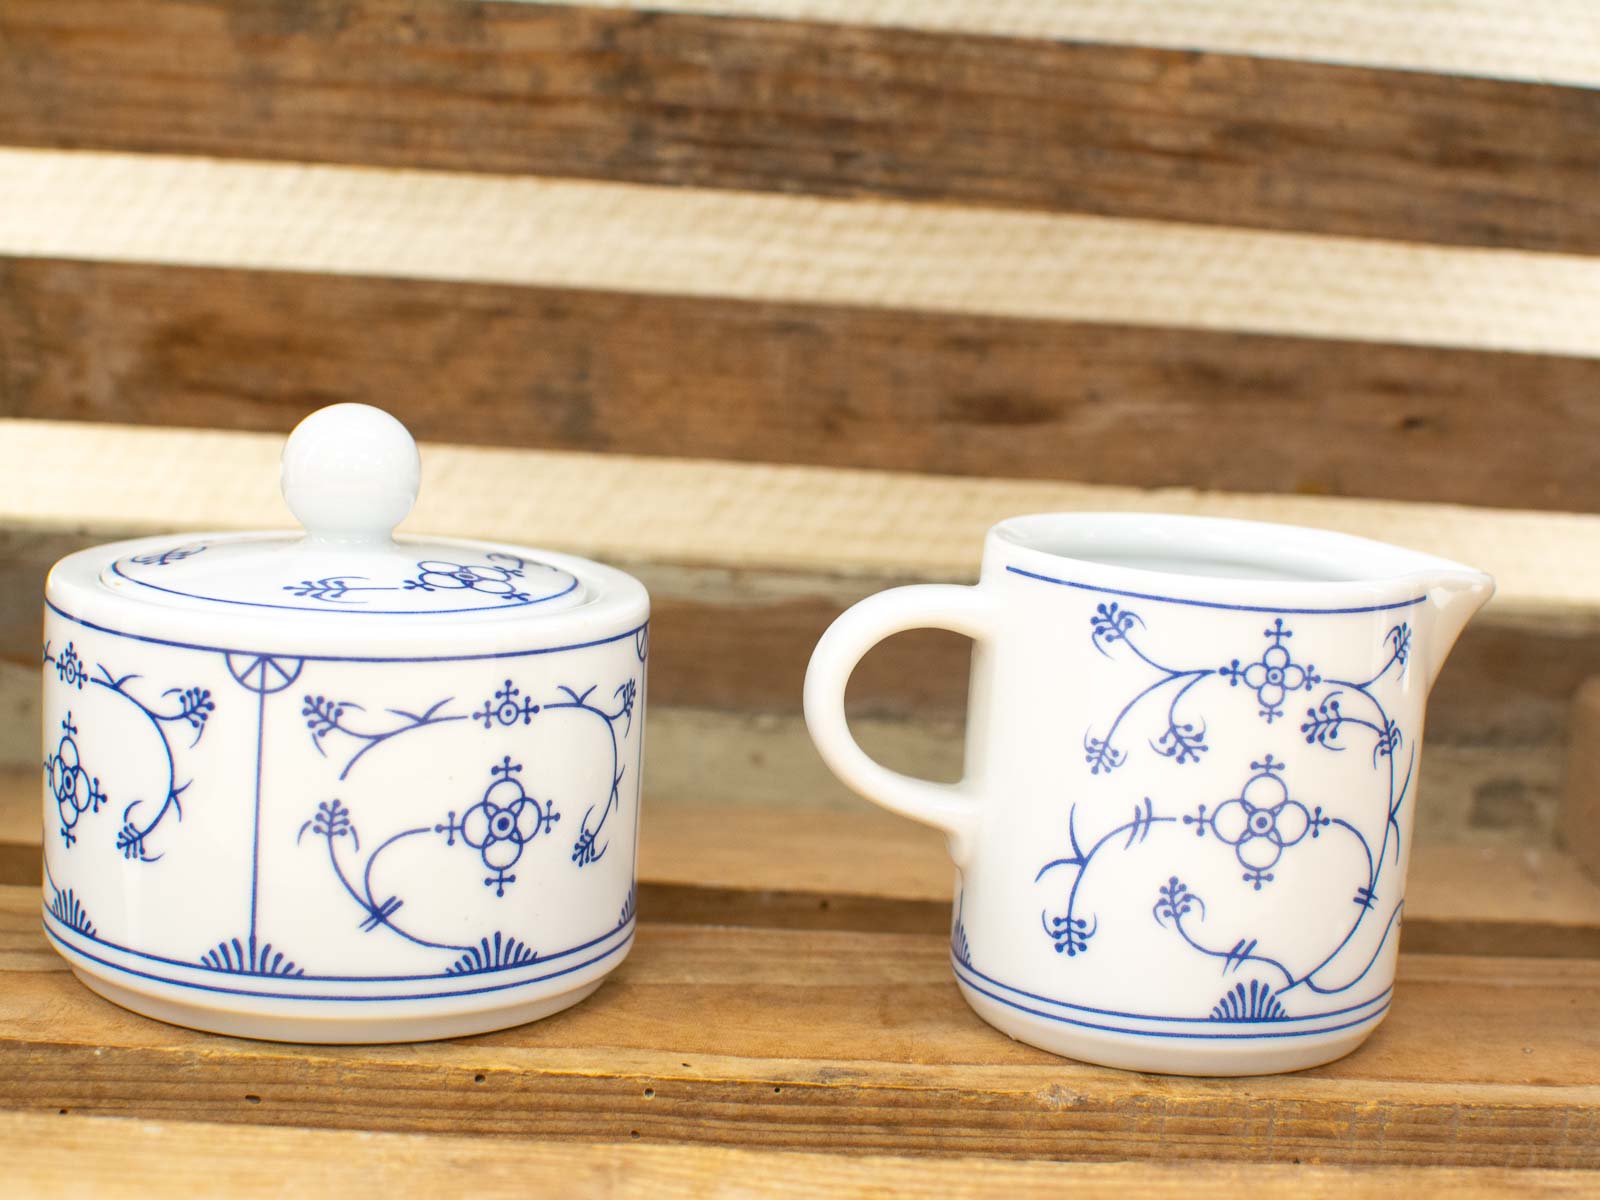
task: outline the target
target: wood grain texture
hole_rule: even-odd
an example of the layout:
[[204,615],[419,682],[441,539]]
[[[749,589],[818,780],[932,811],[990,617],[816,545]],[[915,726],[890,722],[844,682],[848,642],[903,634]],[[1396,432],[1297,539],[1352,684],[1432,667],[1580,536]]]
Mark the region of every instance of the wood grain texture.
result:
[[1223,1164],[1089,1163],[952,1159],[743,1150],[720,1147],[557,1143],[447,1135],[361,1132],[13,1112],[0,1114],[0,1136],[9,1146],[7,1173],[13,1197],[155,1197],[223,1193],[231,1197],[276,1197],[304,1192],[381,1200],[397,1195],[453,1195],[468,1182],[477,1200],[535,1196],[581,1196],[598,1200],[801,1200],[814,1196],[885,1200],[920,1194],[968,1200],[996,1195],[1055,1200],[1065,1192],[1080,1200],[1120,1200],[1131,1193],[1152,1200],[1235,1200],[1236,1196],[1293,1196],[1298,1200],[1384,1200],[1400,1193],[1474,1200],[1514,1197],[1584,1197],[1600,1189],[1600,1172],[1531,1169]]
[[53,260],[0,259],[0,415],[287,431],[316,403],[379,400],[420,438],[474,444],[795,463],[1148,487],[1199,485],[1219,490],[1324,494],[1590,511],[1600,509],[1591,448],[1600,437],[1600,360],[1181,329],[429,281]]
[[1600,14],[1585,0],[1543,0],[1534,8],[1495,0],[1448,0],[1444,3],[1395,5],[1382,0],[1278,0],[1267,6],[1251,0],[917,0],[913,5],[900,0],[590,0],[595,6],[652,11],[659,10],[887,26],[922,30],[1213,51],[1271,57],[1587,85],[1600,84]]
[[1600,1163],[1600,962],[1403,955],[1393,1011],[1363,1051],[1304,1074],[1241,1080],[1151,1078],[1070,1063],[1006,1039],[967,1011],[950,977],[946,937],[644,925],[631,957],[592,999],[560,1016],[500,1034],[437,1044],[349,1049],[274,1046],[199,1035],[132,1016],[87,992],[44,942],[33,889],[0,889],[0,1107],[173,1119],[438,1132],[475,1131],[596,1142],[631,1141],[1027,1158],[1129,1159],[1596,1168]]
[[1582,685],[1574,699],[1566,759],[1563,803],[1558,833],[1562,843],[1580,865],[1596,880],[1600,880],[1600,673]]
[[535,177],[0,147],[9,204],[0,208],[0,252],[19,256],[148,262],[888,308],[977,315],[1242,331],[1600,357],[1600,330],[1587,314],[1600,298],[1600,257],[1457,247],[1098,216]]
[[81,149],[85,147],[562,176],[851,196],[873,195],[1463,244],[1580,252],[1599,250],[1600,93],[1586,89],[1214,54],[818,24],[482,2],[427,6],[400,0],[232,5],[219,0],[102,0],[65,6],[42,0],[12,0],[0,25],[0,142]]

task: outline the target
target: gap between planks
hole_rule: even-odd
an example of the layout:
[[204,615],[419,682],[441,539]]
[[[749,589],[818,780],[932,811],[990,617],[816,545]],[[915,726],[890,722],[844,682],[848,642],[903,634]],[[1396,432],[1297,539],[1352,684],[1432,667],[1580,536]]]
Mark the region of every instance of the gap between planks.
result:
[[517,1141],[466,1136],[402,1134],[0,1112],[0,1141],[9,1145],[7,1172],[15,1196],[169,1197],[178,1194],[278,1197],[297,1192],[388,1200],[395,1195],[452,1195],[469,1185],[474,1200],[551,1195],[581,1196],[597,1200],[737,1200],[758,1195],[776,1200],[843,1195],[869,1200],[895,1200],[908,1195],[936,1195],[953,1200],[975,1200],[1001,1192],[1018,1200],[1057,1200],[1065,1191],[1077,1200],[1120,1200],[1132,1193],[1150,1200],[1234,1200],[1238,1197],[1294,1196],[1296,1200],[1384,1200],[1398,1194],[1477,1200],[1519,1197],[1586,1197],[1600,1193],[1600,1172],[1527,1169],[1282,1165],[1014,1162],[743,1150],[719,1147]]

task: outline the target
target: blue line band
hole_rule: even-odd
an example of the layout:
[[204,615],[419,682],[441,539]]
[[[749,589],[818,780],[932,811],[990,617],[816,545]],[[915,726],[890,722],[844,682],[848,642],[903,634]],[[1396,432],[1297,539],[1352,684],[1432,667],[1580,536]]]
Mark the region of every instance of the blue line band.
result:
[[308,654],[290,649],[267,651],[252,647],[232,647],[183,642],[146,635],[136,634],[97,624],[69,613],[47,598],[46,607],[62,618],[88,629],[126,639],[184,649],[268,658],[282,658],[321,662],[417,663],[432,662],[457,662],[517,658],[564,652],[608,644],[633,637],[648,626],[648,621],[620,633],[586,642],[542,648],[469,655],[411,656],[365,656]]
[[[954,959],[960,969],[982,981],[1003,989],[1009,993],[1056,1007],[1098,1016],[1153,1022],[1193,1022],[1198,1018],[1186,1017],[1161,1016],[1079,1005],[1022,989],[988,975],[960,959]],[[1340,1016],[1366,1008],[1393,992],[1393,985],[1361,1002],[1341,1009],[1328,1010],[1297,1019],[1309,1020],[1324,1017]]]
[[[1312,1029],[1246,1032],[1212,1032],[1138,1029],[1069,1017],[1020,1003],[979,984],[964,975],[971,970],[952,955],[952,962],[959,982],[976,993],[1025,1014],[1071,1026],[1123,1036],[1157,1039],[1176,1039],[1198,1041],[1272,1040],[1318,1036],[1354,1028],[1376,1021],[1386,1013],[1392,1002],[1387,993],[1381,993],[1382,1003],[1365,1016],[1336,1024]],[[1318,1014],[1314,1016],[1290,1020],[1314,1020],[1318,1017],[1335,1014]],[[1209,1024],[1203,1019],[1194,1019],[1194,1025]],[[1272,1024],[1264,1021],[1252,1023],[1257,1026]],[[1223,1026],[1233,1023],[1218,1021],[1216,1025]],[[1141,1018],[1149,1020],[1160,1020],[1165,1018]]]
[[[237,987],[226,987],[179,980],[121,965],[76,947],[55,932],[46,920],[43,931],[66,953],[97,963],[113,971],[151,980],[171,987],[264,999],[276,999],[306,1002],[333,1002],[362,1003],[455,998],[525,987],[571,974],[602,961],[631,945],[636,928],[634,921],[623,927],[627,935],[615,945],[584,961],[538,977],[474,988],[398,995],[334,995],[263,991]],[[240,975],[235,977],[269,979],[282,983],[285,977]],[[457,978],[452,976],[428,976],[417,979]],[[204,970],[208,968],[185,964],[195,970]],[[315,977],[292,977],[296,979],[311,979]],[[374,976],[371,981],[385,981]],[[473,976],[463,975],[458,978],[467,979]]]
[[1290,615],[1297,614],[1323,614],[1332,615],[1380,612],[1413,607],[1426,601],[1426,595],[1386,604],[1338,608],[1303,608],[1276,606],[1247,605],[1173,597],[1116,589],[1044,575],[1013,566],[1007,566],[1005,571],[1039,581],[1080,590],[1143,600],[1232,611],[1255,612]]

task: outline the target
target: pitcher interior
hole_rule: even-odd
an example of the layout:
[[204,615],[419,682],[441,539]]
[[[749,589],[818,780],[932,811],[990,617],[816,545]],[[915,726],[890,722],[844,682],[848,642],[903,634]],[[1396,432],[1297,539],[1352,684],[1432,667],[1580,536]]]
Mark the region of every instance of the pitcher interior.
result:
[[1006,543],[1065,560],[1157,574],[1229,580],[1319,584],[1370,582],[1456,565],[1374,540],[1329,531],[1232,519],[1128,513],[1044,514],[1014,518],[995,526],[995,537]]

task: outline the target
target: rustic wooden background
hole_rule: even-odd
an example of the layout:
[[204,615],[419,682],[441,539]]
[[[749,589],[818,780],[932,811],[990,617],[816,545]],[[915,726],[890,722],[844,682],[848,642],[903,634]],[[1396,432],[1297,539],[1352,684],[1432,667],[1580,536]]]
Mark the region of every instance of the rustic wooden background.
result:
[[[1104,1154],[1058,1095],[994,1102],[1024,1075],[963,1075],[963,1104],[992,1103],[966,1150],[1026,1157],[1025,1129],[1051,1157],[1366,1161],[1422,1171],[1491,1163],[1600,1169],[1599,871],[1592,751],[1565,770],[1565,746],[1600,732],[1600,700],[1573,701],[1600,664],[1600,11],[1585,0],[1282,0],[679,0],[558,5],[477,0],[0,0],[0,888],[12,884],[0,956],[20,988],[0,1005],[0,1106],[209,1121],[329,1124],[339,1087],[374,1102],[366,1127],[550,1137],[672,1143],[635,1180],[773,1179],[782,1162],[673,1155],[684,1140],[743,1145],[735,1110],[785,1047],[756,1039],[721,1088],[688,1087],[672,1121],[637,1101],[600,1133],[521,1109],[502,1126],[451,1092],[415,1121],[373,1100],[396,1077],[363,1059],[324,1058],[311,1083],[245,1043],[163,1036],[77,991],[33,945],[26,889],[37,878],[38,604],[44,571],[70,549],[137,532],[286,525],[272,464],[283,432],[314,407],[344,399],[382,404],[426,439],[424,496],[408,529],[522,541],[602,556],[637,571],[655,597],[643,915],[661,942],[618,994],[673,995],[672,953],[873,957],[876,935],[927,956],[927,1033],[1014,1061],[960,1010],[936,949],[949,873],[926,832],[863,813],[815,761],[799,717],[800,680],[811,644],[845,605],[897,581],[972,578],[984,527],[1021,510],[1127,508],[1226,513],[1348,529],[1466,560],[1496,573],[1502,592],[1464,637],[1431,702],[1405,969],[1436,987],[1395,1038],[1439,1034],[1346,1075],[1248,1092],[1257,1112],[1310,1124],[1242,1147],[1154,1132],[1146,1092],[1102,1117],[1136,1131]],[[896,637],[868,658],[851,689],[863,741],[895,766],[957,776],[967,649],[954,635]],[[937,1149],[938,1101],[894,1111],[893,1087],[937,1088],[938,1058],[864,1090],[882,1135],[840,1143],[889,1155]],[[1237,1175],[1144,1177],[1155,1188],[1287,1187],[1380,1195],[1395,1176]],[[543,1070],[626,1019],[579,1016],[504,1061]],[[1523,1006],[1479,1062],[1449,1049],[1492,1028],[1470,999],[1498,971]],[[842,1188],[895,1178],[956,1193],[961,1172],[887,1159],[834,1179]],[[828,1143],[770,1097],[746,1125],[772,1150]],[[1581,1193],[1593,1178],[1477,1174],[1436,1186]],[[1357,1079],[1415,1134],[1377,1140],[1339,1104],[1362,1096]],[[68,1157],[100,1136],[87,1124],[53,1135],[17,1116],[16,1134]],[[185,1101],[154,1086],[175,1063],[215,1090],[213,1101]],[[652,1100],[677,1086],[655,1061],[624,1068]],[[881,1010],[864,1000],[824,1015],[842,1028]],[[1228,1091],[1183,1112],[1226,1120]],[[763,996],[806,984],[772,965]],[[1127,1178],[1080,1173],[1083,1187],[1119,1191]],[[114,1070],[66,1046],[119,1049]],[[329,1162],[350,1143],[296,1142]],[[82,1018],[80,1034],[50,1032],[61,1010]],[[597,1102],[557,1090],[556,1114]]]

